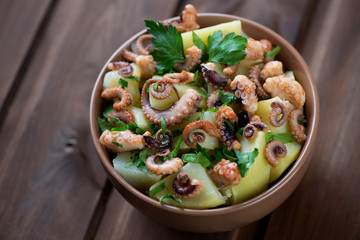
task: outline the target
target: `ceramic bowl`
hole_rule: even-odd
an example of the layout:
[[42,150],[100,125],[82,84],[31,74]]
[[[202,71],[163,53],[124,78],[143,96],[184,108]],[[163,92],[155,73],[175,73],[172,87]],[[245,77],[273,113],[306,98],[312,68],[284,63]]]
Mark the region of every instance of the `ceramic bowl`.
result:
[[101,133],[97,123],[97,117],[102,115],[102,100],[100,96],[102,89],[102,82],[108,62],[117,61],[122,60],[121,51],[128,47],[141,35],[145,33],[144,30],[135,35],[118,48],[105,64],[100,73],[95,84],[91,97],[90,112],[90,123],[92,138],[101,162],[109,178],[115,187],[129,203],[141,212],[152,219],[174,228],[186,231],[199,232],[215,232],[231,230],[259,220],[274,210],[288,198],[298,185],[310,163],[311,159],[311,151],[314,146],[319,117],[319,101],[316,86],[309,68],[304,60],[294,47],[278,34],[267,28],[259,24],[249,20],[235,16],[220,14],[204,13],[206,14],[198,14],[198,22],[201,27],[205,27],[234,20],[240,19],[242,23],[242,29],[247,35],[259,40],[263,38],[270,40],[275,46],[280,44],[281,50],[277,58],[283,62],[285,69],[293,71],[297,80],[301,83],[306,93],[305,111],[307,118],[307,134],[308,138],[304,144],[300,154],[298,158],[295,162],[280,179],[267,190],[261,194],[245,202],[239,204],[213,209],[203,210],[183,209],[176,207],[164,205],[140,192],[127,183],[116,171],[113,167],[111,159],[106,149],[100,145],[98,140]]

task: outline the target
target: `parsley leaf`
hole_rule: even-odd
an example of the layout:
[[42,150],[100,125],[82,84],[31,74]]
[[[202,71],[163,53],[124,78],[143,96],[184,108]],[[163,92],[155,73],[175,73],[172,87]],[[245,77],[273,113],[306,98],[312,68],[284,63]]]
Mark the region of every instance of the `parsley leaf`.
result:
[[162,23],[158,22],[158,23],[152,20],[144,20],[147,28],[148,33],[153,36],[152,41],[155,50],[150,51],[150,54],[154,57],[154,61],[156,61],[158,70],[173,70],[173,64],[180,61],[184,61],[185,59],[183,46],[183,42],[180,31],[177,31],[175,27],[171,25],[169,25],[167,30]]
[[161,125],[162,133],[165,137],[166,131],[166,121],[164,117],[162,115],[161,120]]
[[183,141],[183,137],[181,134],[180,137],[177,142],[174,149],[164,158],[166,159],[170,159],[176,157],[177,157],[178,153],[180,149],[181,142]]
[[126,79],[122,78],[119,78],[118,83],[121,87],[125,89],[126,88],[128,87],[128,83]]
[[172,194],[166,194],[162,196],[161,196],[159,200],[159,201],[161,204],[163,200],[169,198],[175,200],[181,207],[182,205],[182,204],[181,200],[174,195]]
[[218,108],[208,108],[207,111],[213,112],[217,112],[218,110]]
[[142,172],[147,173],[148,171],[147,167],[146,166],[146,160],[148,156],[151,156],[147,153],[148,149],[146,148],[145,148],[141,150],[136,150],[132,156],[130,161],[126,163],[125,167],[129,167],[134,164],[135,164],[135,166],[139,168]]
[[209,98],[208,97],[207,94],[205,90],[201,88],[196,88],[195,90],[205,99]]
[[219,94],[220,101],[223,103],[223,106],[229,104],[231,104],[235,99],[236,101],[236,96],[234,94],[226,92],[224,92],[218,89],[217,91]]
[[238,159],[236,162],[237,162],[240,173],[242,177],[245,177],[250,167],[254,162],[255,158],[258,156],[259,152],[257,148],[256,148],[252,151],[254,152],[241,153],[237,150],[234,150],[235,154]]
[[117,146],[123,148],[123,145],[115,141],[112,142],[112,143]]
[[264,54],[265,59],[267,57],[274,57],[278,54],[280,50],[280,46],[278,44],[272,51],[266,52]]
[[196,153],[192,153],[184,154],[181,156],[182,161],[185,162],[196,163],[200,164],[205,168],[212,166],[212,165],[211,161],[200,152]]
[[152,197],[156,195],[158,193],[165,189],[165,184],[163,181],[162,183],[151,189],[150,188],[149,195],[151,197]]
[[245,50],[247,42],[247,39],[234,33],[227,33],[223,39],[223,34],[221,30],[219,30],[208,36],[208,41],[207,39],[209,57],[208,62],[215,62],[222,63],[230,65],[238,65],[239,61],[244,59],[246,55]]
[[293,142],[295,141],[292,136],[292,135],[287,133],[277,134],[272,134],[271,131],[268,131],[265,136],[266,142],[267,143],[268,143],[274,140],[277,140],[285,144],[288,143]]
[[202,55],[201,62],[205,62],[207,60],[208,56],[208,49],[206,45],[198,35],[193,31],[192,34],[193,41],[196,46],[200,49],[202,50]]

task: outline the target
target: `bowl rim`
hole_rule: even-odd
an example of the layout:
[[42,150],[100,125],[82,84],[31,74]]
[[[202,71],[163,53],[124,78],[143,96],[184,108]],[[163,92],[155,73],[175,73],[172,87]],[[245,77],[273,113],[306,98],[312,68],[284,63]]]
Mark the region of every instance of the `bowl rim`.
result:
[[[227,18],[231,21],[235,20],[239,20],[243,23],[250,24],[260,29],[267,35],[271,35],[278,40],[298,59],[301,66],[303,66],[306,77],[310,83],[310,91],[306,92],[306,96],[310,95],[314,96],[314,100],[312,106],[314,110],[312,124],[307,125],[312,127],[306,131],[309,133],[305,142],[297,159],[293,164],[285,175],[272,186],[263,192],[248,200],[237,204],[210,209],[195,209],[183,208],[162,204],[158,201],[137,190],[133,187],[124,179],[120,175],[115,169],[107,157],[105,148],[100,145],[96,131],[96,128],[98,128],[96,120],[98,116],[94,112],[96,90],[102,79],[103,74],[105,73],[107,64],[115,58],[119,54],[120,50],[128,46],[138,37],[146,32],[145,28],[132,36],[119,47],[118,47],[104,65],[99,74],[93,88],[90,101],[90,130],[93,142],[102,165],[110,173],[112,177],[128,191],[147,203],[157,208],[174,213],[182,215],[201,216],[214,216],[221,215],[248,208],[270,197],[290,182],[305,163],[311,160],[309,157],[314,144],[317,132],[319,119],[319,99],[316,84],[312,75],[310,69],[305,61],[298,51],[285,39],[279,34],[267,27],[249,19],[228,14],[216,13],[198,13],[198,17],[202,18],[211,17],[218,17]],[[174,17],[166,20],[176,20],[180,17]]]

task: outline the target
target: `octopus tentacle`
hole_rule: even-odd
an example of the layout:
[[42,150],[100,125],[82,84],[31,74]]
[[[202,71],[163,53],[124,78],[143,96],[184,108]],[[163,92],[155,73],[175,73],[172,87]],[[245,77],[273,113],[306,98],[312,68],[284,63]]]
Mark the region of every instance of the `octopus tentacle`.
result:
[[174,64],[174,68],[178,71],[182,71],[183,70],[187,71],[191,71],[195,66],[201,63],[202,52],[201,48],[200,50],[197,46],[193,46],[191,47],[186,49],[187,53],[188,53],[185,57],[185,61],[181,62],[178,62]]
[[298,120],[301,118],[303,118],[303,112],[300,110],[296,109],[291,112],[289,116],[289,123],[290,131],[295,140],[300,143],[306,140],[307,138],[305,131],[305,127],[303,125],[299,124]]
[[117,70],[120,76],[121,75],[123,77],[131,77],[133,73],[133,68],[130,64],[130,63],[122,61],[118,61],[116,62],[112,62],[107,65],[107,68],[110,70]]
[[159,110],[153,109],[150,105],[149,100],[149,96],[146,84],[144,84],[142,91],[141,101],[142,107],[145,117],[156,124],[161,124],[161,118],[164,117],[167,126],[174,126],[174,125],[182,122],[184,118],[188,117],[195,112],[196,112],[197,108],[200,104],[202,97],[199,93],[192,89],[188,89],[180,99],[176,102],[169,108],[165,110]]
[[217,91],[215,91],[209,95],[207,102],[207,107],[210,108],[217,108],[221,107],[223,103],[221,102],[219,94]]
[[283,70],[283,66],[282,62],[278,61],[271,61],[267,63],[266,63],[263,68],[260,72],[260,74],[261,78],[265,80],[268,78],[282,75],[284,74]]
[[304,105],[305,101],[305,92],[302,86],[296,80],[283,76],[277,76],[275,77],[267,78],[265,84],[263,85],[265,90],[270,93],[272,97],[278,96],[291,102],[295,107],[295,108],[299,109]]
[[265,150],[265,157],[270,165],[273,167],[275,167],[277,166],[279,162],[278,158],[285,157],[287,153],[287,149],[285,145],[281,142],[277,140],[273,140],[266,145]]
[[[289,111],[291,108],[292,107],[287,107],[288,104],[285,104],[278,101],[274,101],[276,102],[272,102],[271,105],[272,110],[270,113],[269,118],[270,124],[274,126],[275,127],[279,127],[283,125],[286,121],[288,118]],[[280,120],[279,118],[280,116]]]
[[[260,42],[264,51],[264,53],[272,51],[273,47],[272,43],[269,40],[265,39],[261,39]],[[273,61],[275,57],[264,57],[264,62],[265,64],[271,61]]]
[[122,121],[126,124],[132,123],[135,122],[135,118],[133,114],[133,113],[126,109],[118,109],[120,110],[115,110],[111,112],[106,115],[108,119],[109,123],[110,122],[110,118],[113,117],[118,119]]
[[[204,131],[208,134],[213,137],[219,137],[220,135],[220,130],[215,127],[211,122],[203,120],[193,122],[187,125],[182,133],[184,141],[188,146],[192,148],[196,147],[197,142],[204,142],[205,140],[205,134],[198,132],[191,134],[194,131],[200,129]],[[190,140],[190,134],[191,136],[193,141]]]
[[156,63],[154,60],[152,55],[138,55],[132,52],[125,49],[122,53],[123,57],[127,60],[133,62],[135,62],[138,67],[140,68],[141,76],[142,78],[146,79],[152,77],[156,72]]
[[223,185],[221,184],[228,185],[238,185],[241,181],[241,177],[240,172],[236,163],[225,159],[222,159],[221,161],[216,164],[215,165],[213,170],[208,171],[209,174],[214,181],[218,185]]
[[[131,130],[119,131],[115,131],[105,130],[100,137],[99,140],[102,145],[110,149],[115,152],[123,152],[138,149],[143,149],[145,146],[144,142],[143,137],[142,135],[135,134],[130,131]],[[149,136],[151,132],[147,132],[143,135],[145,136]]]
[[215,64],[213,63],[207,63],[205,64],[201,64],[202,72],[206,82],[213,86],[215,88],[223,89],[224,88],[229,85],[231,81],[230,79],[222,78],[215,70]]
[[172,183],[173,190],[176,196],[180,198],[190,198],[194,196],[199,193],[203,185],[204,184],[200,181],[196,179],[191,180],[189,175],[185,173],[179,173],[174,179]]
[[[215,120],[216,126],[220,131],[220,141],[222,141],[229,150],[236,149],[236,150],[240,150],[241,146],[240,142],[237,140],[235,127],[238,120],[237,116],[233,110],[233,109],[227,106],[223,106],[216,112],[215,116]],[[225,120],[229,120],[232,124],[233,128],[229,127]]]
[[155,163],[155,159],[159,156],[155,154],[156,155],[149,156],[146,160],[146,166],[149,171],[157,175],[166,175],[174,173],[178,171],[183,165],[183,163],[181,159],[177,157],[176,158],[168,159],[164,162],[160,164]]
[[137,39],[136,44],[136,51],[141,55],[149,55],[149,51],[153,50],[153,46],[151,41],[152,37],[150,34],[144,34]]
[[124,107],[132,105],[133,101],[132,95],[125,90],[120,87],[113,87],[115,88],[104,89],[100,96],[106,100],[110,101],[114,99],[119,99],[113,105],[113,109],[115,110],[119,110]]
[[250,123],[246,125],[243,131],[243,133],[244,137],[245,137],[250,140],[256,138],[258,130],[257,132],[257,130],[256,126]]
[[165,74],[162,79],[167,82],[170,83],[186,83],[193,82],[194,80],[194,74],[190,72],[184,70],[180,73],[175,73]]
[[176,29],[182,33],[185,32],[194,30],[199,29],[200,26],[197,23],[197,12],[196,8],[192,5],[191,4],[187,4],[182,12],[182,15],[180,16],[181,20],[181,22],[173,22],[170,24],[177,28]]
[[237,98],[243,100],[241,101],[244,107],[244,110],[249,111],[247,112],[252,113],[256,112],[258,104],[257,102],[258,100],[256,93],[256,87],[254,83],[249,80],[246,76],[242,75],[237,75],[234,79],[230,84],[231,89],[235,91],[235,95]]
[[250,60],[254,60],[263,59],[264,57],[264,50],[260,41],[254,40],[256,39],[249,38],[246,45],[247,45],[246,50],[245,48],[246,55],[245,59]]
[[154,83],[155,84],[150,85],[150,94],[156,99],[162,100],[163,99],[167,98],[172,92],[175,88],[174,88],[173,84],[165,82],[164,80],[159,80]]
[[155,150],[156,152],[160,152],[164,150],[169,148],[172,142],[172,135],[171,131],[167,129],[165,132],[165,136],[163,133],[161,129],[156,133],[155,139],[150,136],[143,136],[144,138],[144,142],[148,148]]
[[269,93],[267,93],[263,87],[262,83],[260,81],[261,77],[260,76],[260,69],[259,65],[254,65],[256,66],[251,67],[249,71],[249,80],[255,83],[256,87],[256,93],[259,98],[264,99],[268,99],[271,97]]
[[239,65],[231,65],[227,66],[227,67],[223,69],[223,73],[227,76],[229,77],[235,74],[235,73],[238,69]]

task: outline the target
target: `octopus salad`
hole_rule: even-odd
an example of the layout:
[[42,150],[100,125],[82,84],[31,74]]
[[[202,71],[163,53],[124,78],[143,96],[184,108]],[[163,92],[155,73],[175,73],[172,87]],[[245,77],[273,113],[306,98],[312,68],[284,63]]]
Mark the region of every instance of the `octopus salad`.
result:
[[122,58],[107,65],[108,70],[103,79],[103,90],[101,94],[104,105],[103,116],[97,118],[102,133],[99,139],[100,143],[112,152],[114,169],[133,187],[164,204],[186,208],[203,209],[241,203],[265,191],[271,183],[277,180],[299,155],[303,143],[306,139],[305,119],[303,111],[305,100],[305,91],[291,71],[285,71],[283,63],[275,58],[281,49],[266,39],[254,39],[242,32],[240,20],[203,28],[197,23],[197,12],[194,6],[186,5],[179,21],[169,21],[157,22],[145,19],[147,33],[140,36],[129,48],[122,51]]

